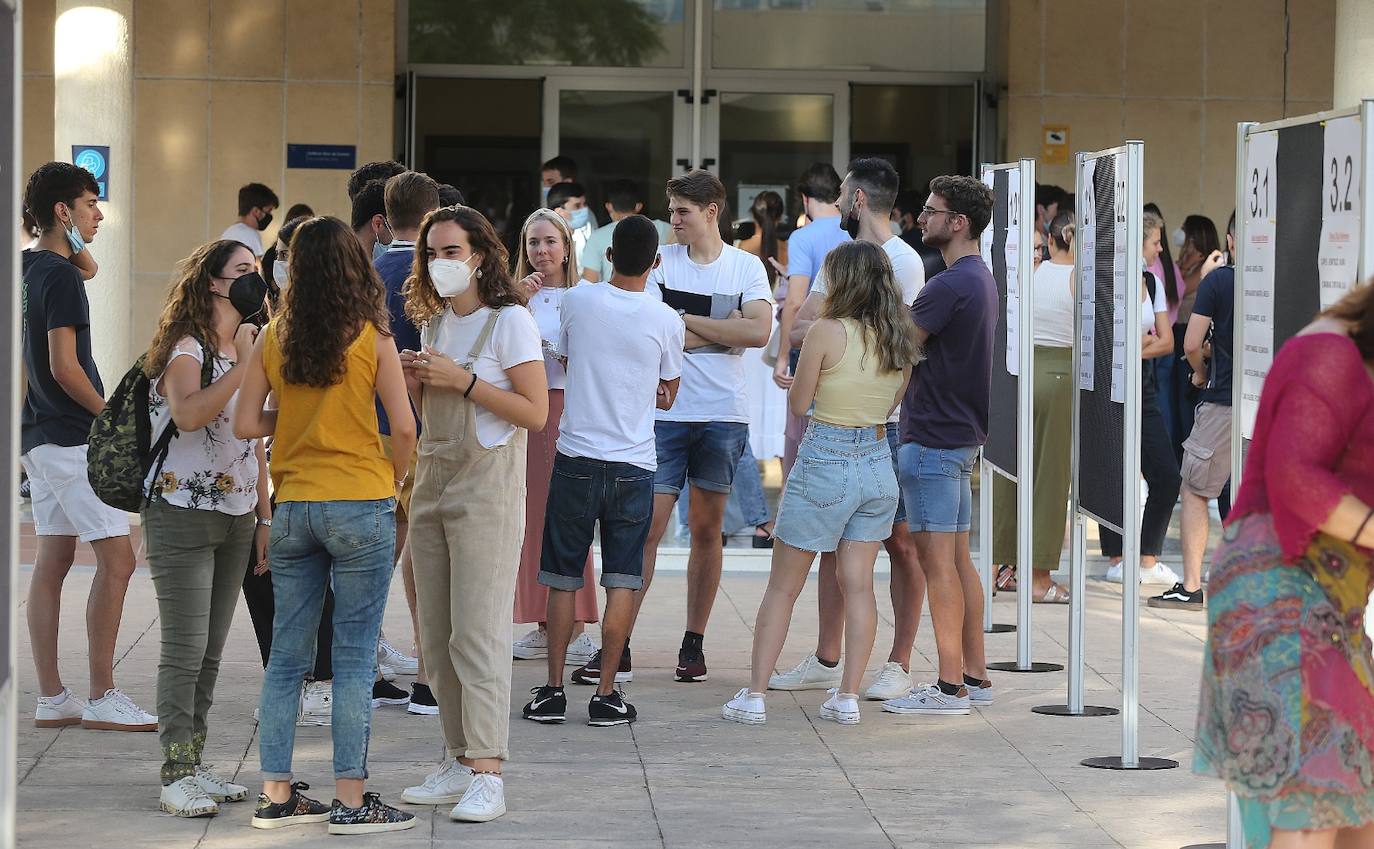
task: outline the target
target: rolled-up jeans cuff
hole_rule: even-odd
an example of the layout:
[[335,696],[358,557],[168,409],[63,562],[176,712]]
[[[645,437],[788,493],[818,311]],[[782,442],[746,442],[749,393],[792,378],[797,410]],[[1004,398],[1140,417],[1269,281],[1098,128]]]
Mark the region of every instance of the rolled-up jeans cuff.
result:
[[539,584],[554,590],[569,592],[574,592],[583,588],[585,581],[582,576],[567,576],[551,572],[541,571],[537,579]]
[[292,772],[267,772],[265,771],[261,773],[263,782],[271,781],[292,782],[294,777]]
[[599,582],[603,588],[621,588],[639,591],[643,586],[643,576],[607,572],[603,571]]
[[336,771],[335,776],[336,780],[346,779],[347,780],[366,780],[369,776],[366,767],[364,767],[340,771]]

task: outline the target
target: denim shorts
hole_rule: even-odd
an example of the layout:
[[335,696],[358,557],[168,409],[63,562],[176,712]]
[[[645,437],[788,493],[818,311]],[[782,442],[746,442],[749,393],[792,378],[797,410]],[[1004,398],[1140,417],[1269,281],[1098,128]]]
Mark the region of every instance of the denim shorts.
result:
[[890,537],[898,501],[898,488],[884,426],[856,428],[832,425],[811,420],[798,451],[797,461],[787,479],[776,520],[775,537],[791,547],[806,551],[835,552],[840,541],[879,542]]
[[903,444],[900,449],[898,477],[906,504],[908,525],[911,531],[945,533],[968,532],[971,526],[972,504],[971,475],[979,450],[978,446],[954,448],[929,448],[913,442]]
[[[894,475],[900,481],[899,461],[900,443],[899,428],[892,421],[886,424],[886,437],[889,448]],[[905,521],[907,515],[904,496],[899,485],[896,513],[893,520],[894,524]]]
[[584,587],[584,570],[597,523],[600,522],[601,558],[601,587],[639,590],[642,586],[643,557],[653,512],[654,471],[629,464],[573,457],[558,452],[554,460],[543,532],[539,583],[556,590],[575,591]]
[[653,488],[655,493],[678,495],[686,484],[711,492],[730,493],[738,463],[748,439],[748,424],[735,422],[692,422],[656,421],[655,426],[657,465]]

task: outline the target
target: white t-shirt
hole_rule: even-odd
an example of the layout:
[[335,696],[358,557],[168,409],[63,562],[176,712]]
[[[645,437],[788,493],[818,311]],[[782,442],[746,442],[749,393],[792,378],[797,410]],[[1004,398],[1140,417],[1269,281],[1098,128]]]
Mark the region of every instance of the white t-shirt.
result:
[[[677,311],[721,320],[744,305],[756,301],[774,304],[763,264],[757,256],[725,244],[720,255],[709,265],[700,265],[689,259],[687,245],[668,245],[660,248],[661,264],[649,274],[646,291]],[[658,421],[748,423],[749,417],[743,357],[744,349],[732,349],[713,344],[686,352],[678,396],[672,410],[657,410]]]
[[[892,265],[895,278],[901,288],[903,303],[909,308],[914,302],[925,282],[924,264],[919,254],[908,244],[899,237],[891,237],[882,246]],[[817,270],[811,291],[824,297],[828,291],[828,286],[823,267]],[[890,423],[900,421],[900,403],[889,418]]]
[[[1169,309],[1164,284],[1155,276],[1153,303],[1151,303],[1147,286],[1142,302],[1141,315],[1141,330],[1142,334],[1151,332],[1155,327],[1155,314],[1160,313],[1167,314]],[[1154,277],[1153,272],[1144,272],[1152,277]]]
[[[611,246],[613,234],[617,222],[612,221],[594,231],[580,250],[578,257],[581,268],[594,270],[598,273],[600,282],[608,282],[613,272],[613,265],[605,256],[606,250]],[[660,220],[654,219],[652,221],[658,233],[659,245],[667,245],[671,234],[671,226]]]
[[656,470],[654,417],[658,382],[682,376],[685,326],[679,315],[647,293],[629,292],[607,283],[586,284],[567,291],[563,299],[558,346],[568,357],[565,403],[557,446],[563,455],[630,464],[648,470]]
[[[182,432],[172,439],[160,472],[156,465],[149,472],[147,486],[157,486],[161,500],[176,507],[214,511],[237,517],[252,512],[257,504],[258,463],[255,440],[238,439],[232,432],[231,423],[238,395],[237,389],[223,408],[205,427],[195,431]],[[152,441],[158,440],[171,420],[171,408],[165,396],[157,390],[161,376],[150,384],[149,399]],[[168,366],[178,357],[186,356],[196,361],[198,375],[204,361],[204,350],[197,340],[188,336],[178,342],[168,360]],[[219,380],[234,364],[221,353],[212,369],[212,380]]]
[[[559,335],[560,313],[565,294],[570,290],[565,287],[546,287],[541,289],[532,296],[529,303],[529,309],[534,317],[540,333],[541,339],[557,347]],[[566,378],[564,367],[558,358],[544,350],[543,354],[547,377],[550,389],[564,389]]]
[[260,232],[254,228],[247,225],[242,222],[237,222],[228,227],[221,235],[220,239],[238,241],[251,249],[256,257],[262,257],[264,250]]
[[1074,334],[1073,325],[1075,304],[1070,282],[1075,266],[1043,261],[1033,275],[1034,312],[1033,325],[1033,344],[1039,346],[1065,348],[1072,347]]
[[[515,307],[506,307],[501,310],[491,334],[475,361],[473,370],[477,377],[497,388],[508,391],[514,387],[505,371],[524,363],[543,360],[539,330],[534,318],[528,310]],[[434,347],[459,364],[466,361],[491,312],[491,308],[483,306],[468,316],[457,316],[448,306],[442,313]],[[493,448],[505,444],[516,431],[516,427],[476,404],[476,432],[482,447]]]

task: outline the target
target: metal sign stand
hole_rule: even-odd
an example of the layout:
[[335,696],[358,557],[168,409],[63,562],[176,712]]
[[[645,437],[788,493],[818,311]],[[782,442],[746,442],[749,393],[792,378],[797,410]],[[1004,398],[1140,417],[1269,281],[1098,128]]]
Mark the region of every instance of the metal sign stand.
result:
[[1017,459],[1017,637],[1017,659],[1013,662],[997,662],[986,665],[989,670],[1024,673],[1056,672],[1065,668],[1060,664],[1031,661],[1033,581],[1032,555],[1033,541],[1033,503],[1034,435],[1033,414],[1034,386],[1033,289],[1032,274],[1033,227],[1037,226],[1034,200],[1035,188],[1035,159],[1023,158],[1014,167],[1019,178],[1017,227],[1018,233],[1017,269],[1007,268],[1008,277],[1014,274],[1017,282],[1017,354],[1018,358]]
[[1170,759],[1140,756],[1138,748],[1139,700],[1139,623],[1140,605],[1139,562],[1141,509],[1140,498],[1141,387],[1142,373],[1141,348],[1141,300],[1138,291],[1142,274],[1143,141],[1128,141],[1125,146],[1126,177],[1123,209],[1126,221],[1125,271],[1115,284],[1123,288],[1125,338],[1124,367],[1124,464],[1123,486],[1122,701],[1122,755],[1083,759],[1081,763],[1087,767],[1116,770],[1152,770],[1176,768],[1179,762]]
[[993,622],[993,601],[995,582],[992,559],[992,527],[991,523],[992,503],[992,482],[995,472],[980,450],[979,473],[979,545],[977,564],[983,588],[983,621],[985,634],[1011,632],[1017,630],[1015,625]]

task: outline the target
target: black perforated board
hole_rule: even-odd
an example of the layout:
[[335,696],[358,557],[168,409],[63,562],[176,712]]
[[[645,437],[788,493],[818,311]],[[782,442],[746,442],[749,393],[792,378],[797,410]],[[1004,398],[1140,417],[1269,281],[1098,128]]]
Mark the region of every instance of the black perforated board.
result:
[[[1008,372],[1006,366],[1008,278],[1016,270],[1007,268],[1005,251],[1009,224],[1008,198],[1011,192],[1010,180],[1012,172],[1006,169],[993,171],[993,218],[989,225],[993,230],[991,270],[998,289],[999,303],[991,376],[991,397],[988,434],[984,449],[984,457],[998,472],[1015,479],[1017,471],[1017,448],[1018,378]],[[1030,249],[1023,245],[1022,250]]]
[[1096,241],[1095,264],[1094,389],[1078,391],[1078,492],[1080,509],[1120,531],[1123,525],[1124,437],[1124,404],[1114,403],[1109,396],[1112,378],[1115,226],[1115,157],[1108,155],[1096,159],[1093,180],[1093,203]]

